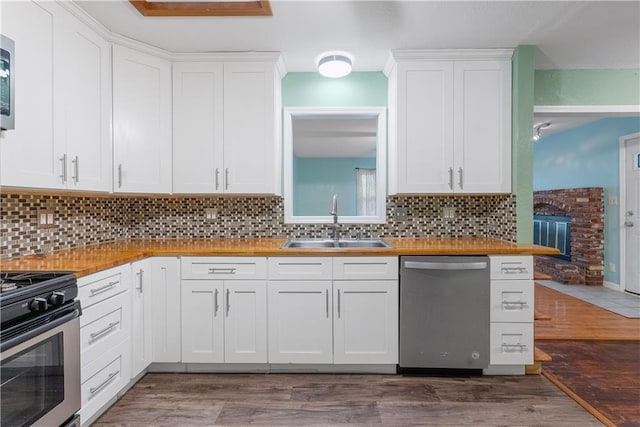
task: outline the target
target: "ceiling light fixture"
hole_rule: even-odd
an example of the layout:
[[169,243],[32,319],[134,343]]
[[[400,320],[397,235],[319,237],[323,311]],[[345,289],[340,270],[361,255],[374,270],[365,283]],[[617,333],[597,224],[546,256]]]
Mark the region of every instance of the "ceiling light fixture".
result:
[[545,122],[535,125],[534,126],[534,130],[533,141],[537,141],[542,137],[541,133],[541,129],[545,129],[551,126],[551,122]]
[[337,51],[333,51],[331,52],[326,52],[320,55],[316,60],[319,73],[325,77],[336,78],[343,77],[351,73],[353,62],[353,56],[347,52]]

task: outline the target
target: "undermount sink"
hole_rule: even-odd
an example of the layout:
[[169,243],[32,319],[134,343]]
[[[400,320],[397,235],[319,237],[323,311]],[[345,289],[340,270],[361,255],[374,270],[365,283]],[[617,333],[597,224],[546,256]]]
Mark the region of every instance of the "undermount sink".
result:
[[341,239],[337,240],[329,239],[289,239],[281,248],[320,249],[351,249],[374,248],[391,248],[394,247],[382,239]]

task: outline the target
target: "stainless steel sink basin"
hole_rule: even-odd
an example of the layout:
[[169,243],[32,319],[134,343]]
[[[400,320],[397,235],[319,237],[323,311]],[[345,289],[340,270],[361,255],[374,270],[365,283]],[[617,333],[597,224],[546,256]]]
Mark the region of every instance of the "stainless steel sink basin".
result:
[[382,239],[341,239],[337,240],[327,239],[289,239],[281,248],[320,249],[351,249],[374,248],[391,248],[394,247]]

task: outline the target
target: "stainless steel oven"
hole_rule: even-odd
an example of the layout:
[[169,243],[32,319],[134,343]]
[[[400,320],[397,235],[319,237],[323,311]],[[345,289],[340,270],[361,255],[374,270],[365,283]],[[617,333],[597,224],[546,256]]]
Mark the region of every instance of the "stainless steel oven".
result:
[[28,292],[23,288],[22,295],[15,297],[16,291],[3,293],[1,302],[2,328],[0,332],[0,426],[48,426],[73,425],[75,415],[80,409],[80,331],[79,317],[81,312],[79,302],[73,299],[78,295],[75,277],[72,283],[57,281],[56,290],[35,287]]

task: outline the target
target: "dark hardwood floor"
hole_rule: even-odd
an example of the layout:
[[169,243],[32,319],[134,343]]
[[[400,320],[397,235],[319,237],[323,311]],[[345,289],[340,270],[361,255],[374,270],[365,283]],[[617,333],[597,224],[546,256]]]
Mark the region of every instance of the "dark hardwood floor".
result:
[[97,421],[96,427],[117,426],[287,425],[374,425],[397,426],[420,425],[461,425],[580,426],[601,425],[597,420],[542,376],[497,377],[408,377],[389,375],[262,374],[148,374]]
[[564,385],[569,393],[575,395],[577,400],[602,419],[605,424],[623,426],[640,426],[640,319],[630,319],[588,303],[537,284],[535,288],[536,309],[550,319],[535,321],[535,334],[536,346],[552,356],[552,361],[543,363],[543,374]]

